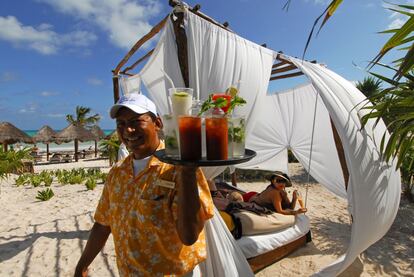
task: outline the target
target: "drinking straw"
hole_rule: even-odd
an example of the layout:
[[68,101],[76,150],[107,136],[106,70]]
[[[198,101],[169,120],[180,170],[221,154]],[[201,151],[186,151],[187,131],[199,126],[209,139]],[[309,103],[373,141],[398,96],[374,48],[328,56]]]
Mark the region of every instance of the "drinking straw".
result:
[[[169,97],[168,91],[166,91],[167,103],[169,114],[172,114],[172,106],[171,99]],[[162,69],[160,69],[165,76],[166,78],[169,82],[172,88],[175,90],[175,88],[174,84],[172,80],[166,72],[161,68]]]

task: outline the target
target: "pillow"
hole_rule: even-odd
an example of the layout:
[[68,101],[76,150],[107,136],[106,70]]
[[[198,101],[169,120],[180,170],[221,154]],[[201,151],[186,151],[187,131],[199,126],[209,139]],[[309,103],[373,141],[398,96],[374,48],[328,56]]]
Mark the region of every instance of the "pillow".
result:
[[219,211],[219,212],[227,227],[230,231],[233,231],[235,227],[232,217],[227,213],[223,211]]
[[232,214],[239,219],[241,224],[242,230],[242,235],[252,235],[268,233],[273,232],[293,226],[295,222],[295,215],[285,215],[277,213],[259,215],[255,213],[248,211],[243,211]]

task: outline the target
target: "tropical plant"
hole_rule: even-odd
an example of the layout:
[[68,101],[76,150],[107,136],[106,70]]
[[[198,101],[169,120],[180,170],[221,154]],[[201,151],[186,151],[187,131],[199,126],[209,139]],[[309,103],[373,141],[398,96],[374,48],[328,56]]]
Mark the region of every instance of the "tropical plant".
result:
[[54,193],[52,189],[48,188],[47,188],[44,190],[38,191],[38,193],[36,197],[36,199],[43,201],[47,201],[53,197],[54,195]]
[[23,174],[19,176],[15,181],[15,185],[17,186],[21,186],[27,184],[31,183],[30,182],[30,178],[29,174]]
[[87,115],[91,112],[91,108],[81,106],[77,106],[75,115],[71,115],[71,114],[66,115],[66,119],[69,123],[73,124],[77,124],[81,126],[89,128],[90,127],[96,124],[100,119],[100,118],[99,114],[95,114],[91,116]]
[[109,159],[110,166],[111,165],[117,161],[117,156],[118,152],[121,142],[118,137],[117,133],[115,132],[114,134],[107,139],[102,140],[99,144],[99,147],[102,154],[102,156],[110,158]]
[[30,150],[29,148],[25,148],[21,150],[14,150],[4,151],[1,147],[0,149],[0,179],[4,179],[9,177],[9,175],[13,173],[18,174],[22,173],[24,165],[23,164],[23,160],[30,160],[34,158],[30,155]]
[[42,177],[40,175],[36,174],[30,176],[30,183],[31,183],[33,187],[37,187],[41,185],[42,181]]
[[381,86],[382,82],[380,79],[369,76],[368,76],[362,81],[358,81],[356,85],[357,88],[368,98],[370,98],[378,94],[382,90]]
[[43,176],[43,181],[45,186],[50,187],[53,182],[53,176],[52,176],[48,174],[48,175]]
[[95,178],[93,177],[89,177],[85,183],[85,185],[87,189],[87,190],[91,190],[95,189],[95,188],[97,184],[97,182]]

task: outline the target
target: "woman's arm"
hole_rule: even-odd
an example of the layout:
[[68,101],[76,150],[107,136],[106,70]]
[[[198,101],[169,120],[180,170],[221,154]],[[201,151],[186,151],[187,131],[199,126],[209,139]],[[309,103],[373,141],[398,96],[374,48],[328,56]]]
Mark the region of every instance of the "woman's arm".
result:
[[290,209],[283,209],[282,204],[283,197],[281,192],[274,190],[273,199],[273,205],[276,211],[277,212],[286,215],[295,215],[301,213],[303,213],[307,211],[305,207],[305,209],[294,210]]
[[177,167],[178,198],[178,207],[177,232],[184,245],[191,245],[196,242],[200,233],[204,227],[205,220],[199,217],[201,207],[198,189],[196,172],[198,167],[189,167]]

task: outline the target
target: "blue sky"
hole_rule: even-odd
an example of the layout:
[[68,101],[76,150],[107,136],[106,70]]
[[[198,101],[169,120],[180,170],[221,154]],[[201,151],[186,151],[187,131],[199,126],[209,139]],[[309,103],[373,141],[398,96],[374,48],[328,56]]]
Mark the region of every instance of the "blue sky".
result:
[[[160,1],[150,0],[137,1],[125,0],[0,0],[0,121],[8,121],[22,129],[37,129],[46,124],[55,129],[60,129],[66,126],[65,115],[74,112],[76,105],[91,107],[94,112],[102,116],[100,127],[111,130],[115,125],[108,115],[108,111],[113,102],[111,71],[139,38],[147,32],[170,11],[167,0]],[[374,57],[388,37],[377,32],[401,25],[406,19],[385,9],[383,0],[344,0],[342,5],[317,38],[312,41],[306,57],[328,65],[330,69],[350,80],[362,80],[367,73],[353,65],[366,66],[366,62]],[[200,4],[202,11],[220,22],[229,21],[231,29],[240,35],[259,44],[266,43],[269,48],[282,51],[286,54],[300,57],[313,22],[330,1],[326,0],[292,0],[289,11],[282,10],[284,0],[203,0],[186,2],[191,5]],[[281,89],[287,85],[282,82],[272,82],[271,90]],[[395,2],[414,4],[413,0]],[[139,52],[135,57],[139,56],[146,52]]]

